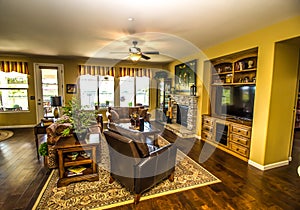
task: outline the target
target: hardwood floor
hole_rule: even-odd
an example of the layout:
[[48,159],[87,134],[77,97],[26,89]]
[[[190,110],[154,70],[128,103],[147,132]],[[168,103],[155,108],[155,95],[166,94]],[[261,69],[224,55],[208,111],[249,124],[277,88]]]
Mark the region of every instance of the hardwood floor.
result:
[[[296,132],[293,150],[293,159],[288,166],[278,168],[263,172],[232,156],[220,150],[216,149],[206,162],[201,163],[205,168],[219,178],[223,182],[215,184],[144,201],[141,201],[136,207],[132,204],[114,208],[123,210],[136,209],[226,209],[300,209],[300,178],[297,173],[297,168],[300,163],[300,131]],[[43,167],[43,162],[42,157],[39,162],[36,157],[33,129],[28,128],[24,129],[12,129],[15,133],[13,137],[8,140],[0,142],[0,209],[31,209],[49,175],[49,171]],[[189,155],[195,160],[199,160],[199,154],[203,146],[202,143],[196,143]],[[41,142],[45,140],[44,135],[39,136]],[[209,146],[206,151],[213,148]]]

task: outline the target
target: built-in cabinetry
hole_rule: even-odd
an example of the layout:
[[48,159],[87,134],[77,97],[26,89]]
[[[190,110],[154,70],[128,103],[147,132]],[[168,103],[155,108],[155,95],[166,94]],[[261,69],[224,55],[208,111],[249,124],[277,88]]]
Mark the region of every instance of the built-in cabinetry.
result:
[[249,157],[250,148],[251,140],[251,126],[245,125],[224,119],[213,117],[207,115],[203,115],[202,124],[202,128],[201,139],[229,153],[234,155],[243,160],[247,160]]
[[258,49],[256,48],[213,59],[210,66],[211,78],[210,86],[211,92],[211,114],[207,115],[203,115],[202,126],[201,139],[216,146],[221,149],[244,160],[248,160],[250,152],[252,123],[255,93],[255,89],[257,66],[257,59]]
[[255,84],[256,80],[257,60],[257,49],[252,49],[247,51],[240,53],[215,59],[211,61],[213,65],[212,64],[211,76],[212,74],[211,85],[236,85]]

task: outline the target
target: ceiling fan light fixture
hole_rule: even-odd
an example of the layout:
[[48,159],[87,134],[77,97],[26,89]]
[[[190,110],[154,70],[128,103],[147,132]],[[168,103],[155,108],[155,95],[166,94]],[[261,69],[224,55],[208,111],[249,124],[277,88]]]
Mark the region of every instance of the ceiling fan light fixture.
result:
[[130,57],[130,59],[134,62],[136,62],[140,60],[142,56],[141,53],[131,53],[129,57]]

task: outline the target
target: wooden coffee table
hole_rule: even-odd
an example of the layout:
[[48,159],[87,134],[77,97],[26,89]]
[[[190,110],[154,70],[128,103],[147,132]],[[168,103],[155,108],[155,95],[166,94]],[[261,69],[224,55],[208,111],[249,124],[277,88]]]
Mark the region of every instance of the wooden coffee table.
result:
[[[65,186],[73,182],[84,181],[82,180],[89,181],[98,181],[99,179],[98,171],[97,166],[97,148],[100,142],[100,134],[91,134],[86,140],[82,141],[77,141],[74,136],[62,138],[56,143],[55,148],[58,154],[59,179],[57,185],[57,187]],[[70,172],[75,168],[77,169],[81,167],[87,168],[80,173],[76,174]],[[79,154],[73,159],[70,156],[75,153]]]

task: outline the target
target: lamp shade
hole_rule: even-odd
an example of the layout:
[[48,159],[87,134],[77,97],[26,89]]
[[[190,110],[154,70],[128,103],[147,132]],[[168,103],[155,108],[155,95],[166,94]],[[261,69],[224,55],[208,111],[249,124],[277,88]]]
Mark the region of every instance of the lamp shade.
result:
[[55,107],[62,106],[62,97],[60,96],[51,96],[50,100],[51,106]]

